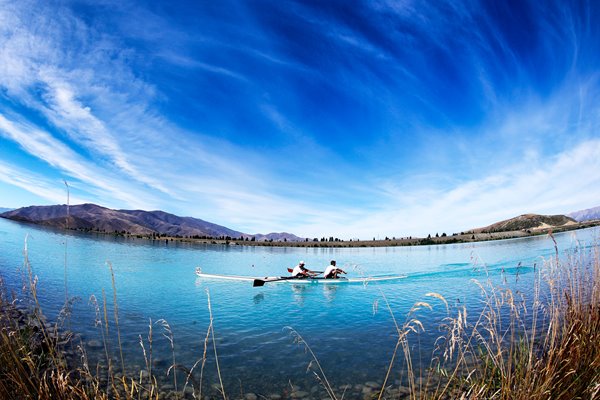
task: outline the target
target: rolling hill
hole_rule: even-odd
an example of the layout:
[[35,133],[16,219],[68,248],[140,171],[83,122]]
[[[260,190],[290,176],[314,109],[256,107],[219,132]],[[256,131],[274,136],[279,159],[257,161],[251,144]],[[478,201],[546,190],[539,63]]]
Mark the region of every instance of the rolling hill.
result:
[[483,233],[504,232],[526,230],[535,230],[553,227],[557,227],[575,224],[578,222],[573,219],[564,215],[551,215],[525,214],[517,217],[495,223],[485,227],[475,229],[471,230],[475,233]]
[[192,217],[181,217],[161,211],[125,210],[115,210],[92,204],[82,204],[68,207],[68,219],[67,217],[67,205],[37,206],[26,207],[2,213],[0,216],[8,219],[65,229],[87,230],[103,232],[124,232],[137,235],[150,235],[155,234],[171,236],[206,237],[256,238],[256,240],[291,241],[300,241],[304,239],[288,233],[248,234]]

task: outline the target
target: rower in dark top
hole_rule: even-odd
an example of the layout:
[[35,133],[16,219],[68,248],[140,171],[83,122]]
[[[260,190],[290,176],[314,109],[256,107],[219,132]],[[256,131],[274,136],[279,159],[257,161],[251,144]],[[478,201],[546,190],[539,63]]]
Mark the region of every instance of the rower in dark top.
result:
[[346,272],[340,268],[339,269],[336,265],[336,261],[335,260],[331,260],[331,262],[329,266],[325,269],[324,274],[325,279],[336,279],[338,278],[338,274],[341,273],[346,274]]
[[298,278],[302,278],[314,276],[316,274],[312,271],[308,270],[305,266],[305,265],[304,261],[300,261],[298,265],[292,270],[292,276]]

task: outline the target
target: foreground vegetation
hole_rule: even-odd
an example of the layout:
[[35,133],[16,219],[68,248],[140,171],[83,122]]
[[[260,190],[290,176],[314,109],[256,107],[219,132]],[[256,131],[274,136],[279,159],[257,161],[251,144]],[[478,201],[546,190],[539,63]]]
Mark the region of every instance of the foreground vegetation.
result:
[[[435,351],[428,371],[414,371],[411,367],[411,354],[409,346],[409,334],[423,328],[413,314],[416,309],[431,306],[427,303],[417,303],[403,326],[397,326],[398,338],[396,349],[400,348],[408,366],[409,398],[515,399],[600,399],[600,247],[596,245],[591,254],[575,249],[565,262],[561,261],[555,241],[556,255],[551,259],[546,261],[529,293],[516,293],[504,287],[486,283],[474,282],[480,287],[484,303],[483,311],[474,319],[468,317],[468,310],[464,307],[449,311],[443,327],[446,332]],[[436,298],[448,307],[445,299],[438,294],[428,293],[429,297]]]
[[[313,396],[332,398],[400,399],[600,399],[600,244],[589,250],[576,249],[560,259],[558,252],[535,271],[537,278],[529,293],[519,294],[502,285],[485,282],[474,282],[481,288],[483,307],[479,314],[472,316],[464,306],[450,306],[442,294],[426,293],[427,301],[417,302],[402,323],[388,304],[387,309],[396,327],[397,339],[395,350],[390,354],[389,370],[382,372],[381,383],[359,388],[333,386],[305,338],[291,328],[291,333],[297,342],[303,345],[312,359],[307,369],[314,373],[321,390]],[[121,353],[117,296],[113,278],[114,309],[109,310],[104,292],[100,301],[92,300],[97,312],[96,323],[102,336],[102,361],[91,366],[84,345],[65,328],[70,306],[68,301],[61,313],[52,321],[45,319],[37,298],[37,278],[33,276],[25,255],[22,291],[15,295],[2,286],[0,298],[0,399],[44,398],[67,399],[102,399],[237,398],[256,399],[255,394],[225,393],[219,368],[212,319],[203,338],[204,351],[194,366],[188,369],[178,364],[173,350],[171,366],[160,373],[173,379],[170,383],[159,382],[152,364],[152,340],[154,324],[150,324],[147,340],[139,339],[146,363],[141,371],[128,371]],[[435,305],[445,307],[447,315],[441,327],[443,331],[431,356],[428,368],[418,368],[413,343],[424,328],[418,315]],[[211,386],[202,381],[208,352],[214,352],[219,381]],[[311,394],[292,389],[279,397],[310,398]],[[161,332],[172,342],[173,335],[166,321],[159,321]]]

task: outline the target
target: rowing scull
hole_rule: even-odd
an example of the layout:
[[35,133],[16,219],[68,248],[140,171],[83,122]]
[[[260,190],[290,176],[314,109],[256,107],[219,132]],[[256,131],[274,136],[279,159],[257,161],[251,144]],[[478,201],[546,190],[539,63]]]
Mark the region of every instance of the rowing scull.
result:
[[[211,274],[203,273],[200,269],[196,269],[196,274],[199,278],[208,279],[224,280],[247,281],[253,281],[251,282],[262,281],[265,283],[274,282],[272,283],[289,282],[296,284],[313,284],[318,283],[331,284],[354,283],[363,283],[389,281],[406,278],[406,275],[392,275],[365,277],[356,277],[348,278],[342,277],[335,279],[328,279],[321,277],[299,278],[288,276],[283,277],[279,276],[270,276],[257,278],[255,277],[232,275]],[[258,287],[263,285],[254,285]]]

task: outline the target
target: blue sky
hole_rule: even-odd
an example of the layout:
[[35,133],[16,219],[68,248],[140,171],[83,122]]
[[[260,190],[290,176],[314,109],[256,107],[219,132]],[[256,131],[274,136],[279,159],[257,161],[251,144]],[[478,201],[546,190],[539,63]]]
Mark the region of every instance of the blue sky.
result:
[[65,179],[70,184],[71,204],[91,202],[113,208],[160,209],[184,216],[194,216],[248,233],[286,231],[305,236],[336,236],[347,239],[457,232],[525,213],[565,213],[600,205],[600,3],[595,1],[304,1],[178,1],[170,2],[94,1],[0,1],[0,207],[66,203]]

